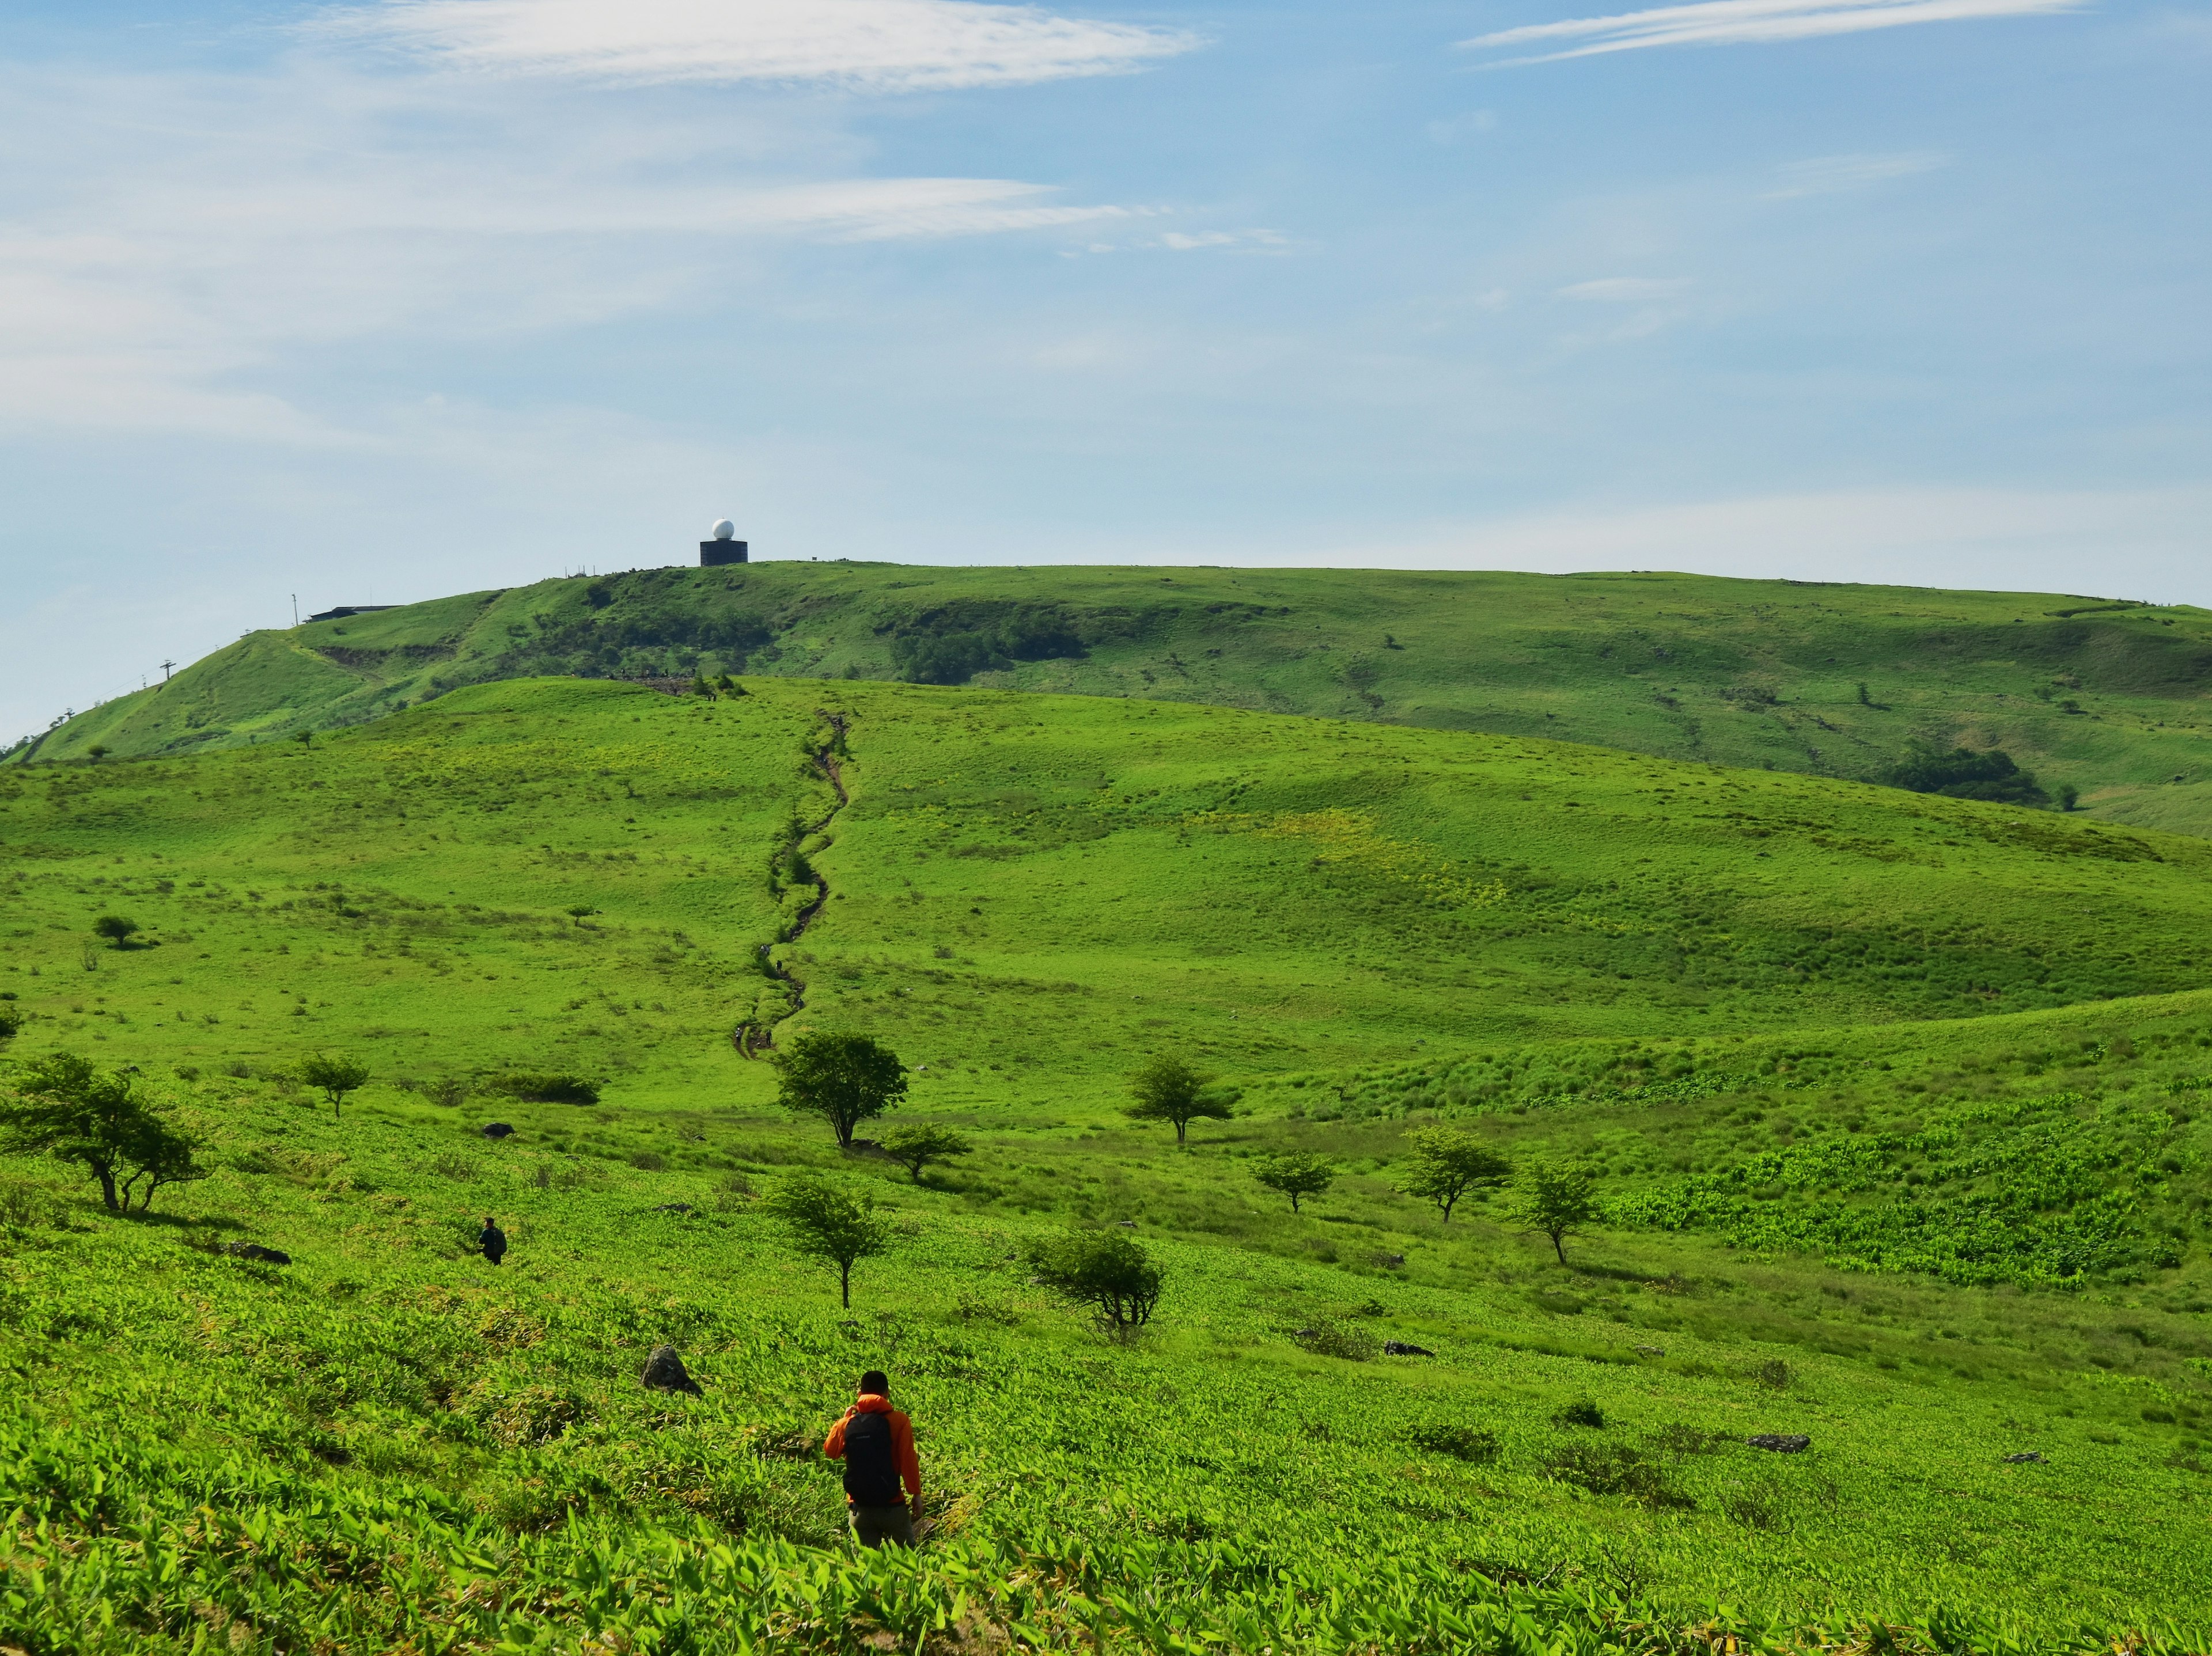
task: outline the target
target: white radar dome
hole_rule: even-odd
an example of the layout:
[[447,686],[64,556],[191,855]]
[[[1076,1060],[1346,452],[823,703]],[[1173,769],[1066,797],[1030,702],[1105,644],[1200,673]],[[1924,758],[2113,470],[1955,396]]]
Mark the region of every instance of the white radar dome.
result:
[[734,524],[730,520],[726,519],[718,521],[714,525],[711,531],[714,538],[719,541],[727,541],[734,537]]

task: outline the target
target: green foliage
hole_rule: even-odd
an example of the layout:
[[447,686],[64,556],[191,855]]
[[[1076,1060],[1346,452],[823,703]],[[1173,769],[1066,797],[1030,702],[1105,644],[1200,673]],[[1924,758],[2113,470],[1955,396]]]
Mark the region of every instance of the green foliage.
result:
[[915,615],[896,625],[891,640],[891,661],[900,677],[914,682],[944,685],[961,684],[980,671],[1009,668],[1018,663],[1082,656],[1084,645],[1066,612],[1060,606],[972,602]]
[[1313,1326],[1295,1331],[1291,1338],[1301,1348],[1316,1354],[1352,1362],[1371,1362],[1381,1355],[1381,1342],[1373,1333],[1358,1325],[1328,1319]]
[[21,1033],[27,1021],[25,1014],[19,1009],[11,1005],[0,1004],[0,1042],[10,1040]]
[[103,1203],[110,1211],[128,1212],[136,1194],[140,1212],[149,1210],[158,1188],[208,1177],[196,1158],[198,1141],[173,1127],[137,1094],[129,1075],[101,1071],[82,1055],[58,1052],[29,1061],[17,1071],[11,1095],[0,1095],[0,1148],[13,1155],[42,1154],[83,1167],[100,1186]]
[[1893,786],[1923,793],[2035,807],[2046,806],[2051,801],[2031,773],[2022,771],[2008,754],[1997,749],[1978,751],[1961,747],[1948,750],[1919,745],[1877,779]]
[[302,1058],[298,1067],[298,1077],[301,1083],[321,1091],[332,1107],[334,1117],[340,1113],[344,1095],[360,1089],[370,1080],[370,1071],[364,1063],[344,1053],[334,1056],[317,1052]]
[[1091,1309],[1103,1326],[1116,1337],[1130,1338],[1148,1324],[1165,1289],[1166,1272],[1135,1239],[1114,1230],[1077,1230],[1030,1244],[1028,1259],[1039,1282],[1071,1302]]
[[1496,1431],[1447,1422],[1419,1425],[1409,1434],[1409,1440],[1417,1448],[1474,1465],[1491,1465],[1498,1462],[1503,1447]]
[[1563,1240],[1597,1220],[1602,1213],[1589,1169],[1576,1163],[1554,1161],[1534,1161],[1524,1164],[1520,1172],[1513,1204],[1514,1217],[1529,1228],[1542,1234],[1553,1242],[1559,1264],[1566,1264]]
[[1614,1204],[1612,1218],[1674,1229],[1711,1228],[1751,1249],[1816,1251],[1847,1268],[1922,1271],[1965,1283],[2066,1283],[2088,1276],[2170,1267],[2179,1261],[2172,1237],[2161,1234],[2155,1207],[2179,1163],[2169,1150],[2177,1125],[2165,1108],[2100,1105],[2069,1091],[2008,1103],[1965,1103],[1938,1110],[1911,1131],[1822,1134]]
[[783,1180],[763,1204],[763,1210],[783,1222],[800,1253],[834,1264],[839,1268],[842,1304],[849,1310],[852,1268],[860,1260],[887,1253],[891,1237],[888,1223],[869,1198],[856,1199],[816,1175],[798,1174]]
[[929,1124],[896,1128],[885,1135],[879,1146],[884,1156],[907,1168],[915,1182],[920,1183],[924,1168],[929,1162],[973,1155],[975,1146],[969,1138],[948,1128]]
[[134,919],[118,914],[105,914],[94,920],[92,929],[94,934],[107,940],[112,948],[121,949],[142,929]]
[[1454,1207],[1464,1196],[1503,1185],[1511,1174],[1511,1162],[1476,1136],[1455,1129],[1439,1126],[1419,1130],[1406,1136],[1413,1151],[1405,1166],[1399,1187],[1403,1193],[1437,1206],[1444,1222],[1449,1222]]
[[476,1083],[478,1091],[524,1101],[590,1106],[599,1103],[602,1093],[599,1083],[584,1077],[562,1073],[525,1072],[496,1073]]
[[1259,1183],[1289,1198],[1294,1213],[1299,1211],[1302,1198],[1325,1193],[1336,1179],[1336,1168],[1331,1159],[1313,1154],[1290,1153],[1268,1156],[1255,1166],[1254,1175]]
[[1233,1117],[1233,1098],[1214,1087],[1217,1077],[1196,1069],[1180,1056],[1161,1052],[1148,1059],[1130,1079],[1130,1091],[1135,1101],[1125,1112],[1130,1119],[1141,1121],[1168,1121],[1174,1125],[1179,1147],[1186,1143],[1188,1125],[1195,1119],[1228,1119]]
[[858,1124],[880,1115],[908,1094],[908,1071],[890,1049],[866,1034],[817,1032],[800,1035],[775,1054],[780,1107],[798,1114],[817,1116],[831,1125],[840,1147],[850,1145]]
[[1543,1463],[1547,1475],[1598,1495],[1623,1496],[1655,1509],[1687,1509],[1697,1503],[1671,1485],[1662,1469],[1639,1451],[1624,1445],[1568,1444],[1553,1450]]

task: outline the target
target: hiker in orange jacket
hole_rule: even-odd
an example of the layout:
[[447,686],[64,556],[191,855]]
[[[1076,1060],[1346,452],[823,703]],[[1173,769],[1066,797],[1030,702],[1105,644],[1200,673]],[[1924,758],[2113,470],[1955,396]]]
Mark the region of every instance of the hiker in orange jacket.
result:
[[861,1545],[875,1550],[889,1540],[908,1547],[914,1545],[913,1520],[921,1511],[921,1482],[909,1417],[890,1406],[886,1374],[872,1369],[861,1377],[857,1400],[831,1428],[822,1446],[826,1457],[847,1462],[843,1477],[853,1532]]

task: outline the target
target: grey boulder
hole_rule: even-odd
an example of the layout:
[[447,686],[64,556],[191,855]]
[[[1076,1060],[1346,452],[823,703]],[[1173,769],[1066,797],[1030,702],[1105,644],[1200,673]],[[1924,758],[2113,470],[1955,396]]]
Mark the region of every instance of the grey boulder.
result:
[[701,1396],[701,1386],[689,1374],[673,1345],[661,1344],[653,1348],[641,1376],[642,1386],[647,1389]]
[[1804,1452],[1810,1447],[1810,1437],[1805,1435],[1776,1434],[1762,1434],[1748,1437],[1745,1441],[1749,1447],[1778,1453],[1793,1453]]

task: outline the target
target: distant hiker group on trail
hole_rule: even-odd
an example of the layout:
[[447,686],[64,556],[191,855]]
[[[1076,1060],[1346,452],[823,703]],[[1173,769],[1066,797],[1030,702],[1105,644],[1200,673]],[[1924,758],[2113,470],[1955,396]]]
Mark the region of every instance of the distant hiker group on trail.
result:
[[875,1550],[890,1542],[910,1548],[915,1543],[914,1520],[921,1510],[921,1484],[910,1418],[890,1405],[887,1376],[872,1369],[861,1377],[856,1400],[830,1429],[822,1447],[826,1457],[845,1461],[843,1480],[853,1533],[860,1545]]

